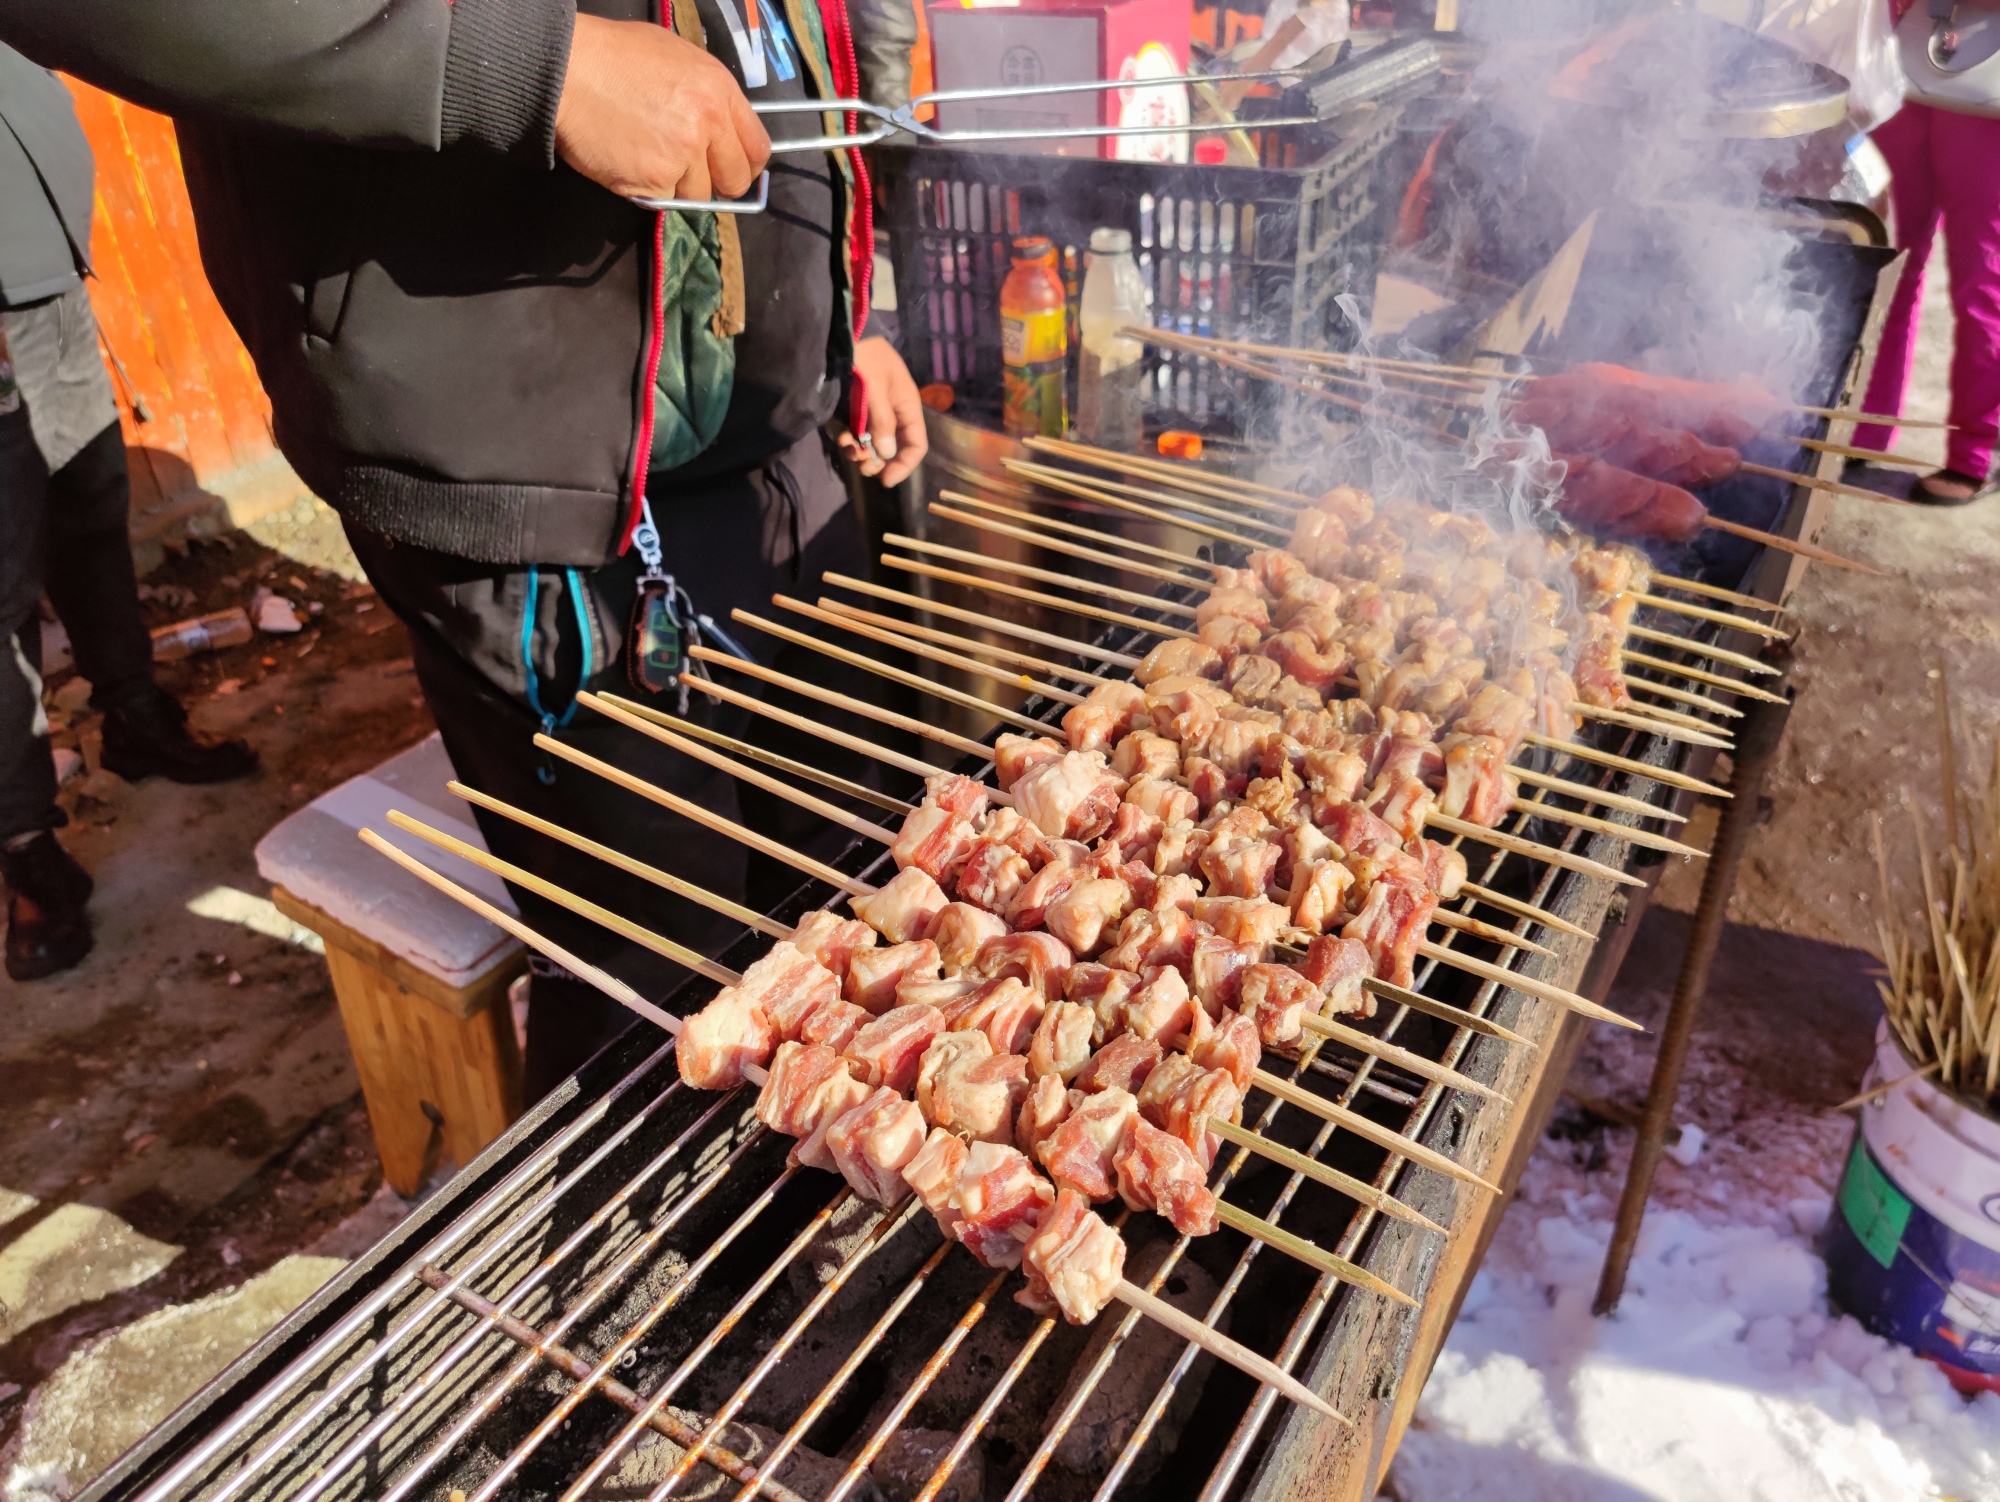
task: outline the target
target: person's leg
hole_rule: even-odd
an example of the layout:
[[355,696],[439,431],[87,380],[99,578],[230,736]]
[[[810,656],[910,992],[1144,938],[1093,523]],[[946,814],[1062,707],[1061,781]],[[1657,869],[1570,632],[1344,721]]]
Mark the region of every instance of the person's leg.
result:
[[56,801],[57,786],[42,695],[38,604],[45,551],[49,476],[23,407],[0,415],[0,875],[7,889],[9,913],[5,955],[5,970],[15,982],[40,978],[77,964],[91,948],[91,931],[85,906],[91,891],[90,877],[68,855],[52,833],[67,821]]
[[[1909,103],[1870,135],[1890,165],[1895,245],[1908,255],[1885,322],[1862,410],[1878,413],[1900,413],[1914,352],[1925,267],[1930,256],[1939,217],[1937,187],[1933,177],[1931,131],[1938,114],[1921,104]],[[1886,450],[1894,440],[1894,430],[1880,424],[1857,427],[1855,445]]]
[[1954,314],[1954,340],[1949,417],[1955,428],[1948,440],[1947,469],[1983,483],[1991,473],[1996,434],[2000,429],[2000,119],[1960,115],[1940,115],[1933,128],[1938,185]]
[[92,704],[101,710],[128,703],[153,689],[151,641],[141,613],[129,536],[129,473],[121,431],[116,416],[49,480],[48,556],[43,584],[69,634],[79,671],[92,685]]
[[38,607],[46,549],[47,469],[35,444],[24,407],[0,416],[0,844],[30,833],[58,828],[66,821],[55,803],[56,785],[42,700]]
[[[544,722],[529,706],[522,652],[524,626],[535,668],[536,699],[560,720],[577,685],[583,654],[570,570],[534,569],[533,618],[527,621],[530,570],[478,564],[386,541],[352,528],[349,541],[381,596],[410,629],[417,674],[459,780],[483,793],[738,901],[742,896],[744,853],[732,842],[586,769],[534,747]],[[492,853],[704,955],[720,953],[742,930],[721,916],[475,804],[472,812]],[[536,1100],[591,1056],[630,1021],[623,1009],[583,984],[549,975],[545,968],[531,980],[525,1099]],[[581,707],[553,735],[563,744],[729,818],[738,815],[731,780],[601,715]],[[526,923],[589,963],[608,969],[652,999],[663,999],[688,978],[688,971],[533,893],[509,888]],[[594,687],[630,693],[615,673],[625,619],[604,607],[596,576],[630,569],[621,564],[575,574],[585,593]]]

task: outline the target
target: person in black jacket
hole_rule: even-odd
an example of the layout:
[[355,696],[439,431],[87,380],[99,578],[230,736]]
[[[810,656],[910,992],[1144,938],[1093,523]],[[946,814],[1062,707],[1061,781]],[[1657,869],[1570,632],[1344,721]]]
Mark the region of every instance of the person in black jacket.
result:
[[[774,155],[750,100],[850,96],[863,87],[855,57],[881,54],[864,29],[894,5],[850,15],[842,0],[675,0],[662,16],[634,0],[63,0],[0,0],[0,36],[31,56],[175,118],[206,271],[271,396],[276,441],[299,473],[342,517],[355,553],[413,636],[417,671],[460,777],[497,797],[762,907],[795,878],[530,744],[537,730],[797,844],[814,836],[813,822],[573,703],[579,688],[604,687],[679,710],[677,651],[697,629],[833,567],[864,568],[862,535],[825,439],[887,485],[904,479],[925,450],[920,405],[894,348],[867,328],[872,251],[867,174],[853,152]],[[481,810],[481,829],[494,851],[691,946],[714,952],[738,931],[712,914]],[[621,1019],[592,992],[543,966],[530,992],[529,1096],[560,1080]],[[658,992],[675,977],[650,955],[525,892],[514,894],[528,921],[583,956]],[[631,200],[744,195],[769,163],[769,211],[758,215],[653,214]],[[827,660],[743,632],[742,647],[825,682]],[[823,128],[818,113],[771,116],[772,129],[809,137]],[[837,766],[822,744],[800,741],[798,759]]]
[[214,742],[190,732],[182,706],[153,680],[151,640],[141,614],[128,535],[129,489],[126,454],[84,277],[88,273],[95,165],[69,95],[59,80],[12,50],[0,45],[0,644],[0,871],[9,897],[4,969],[15,982],[44,978],[78,964],[93,946],[87,907],[93,881],[53,834],[65,824],[42,701],[39,600],[45,589],[65,627],[103,720],[102,766],[130,780],[157,773],[183,783],[210,783],[248,775],[258,759],[243,741]]

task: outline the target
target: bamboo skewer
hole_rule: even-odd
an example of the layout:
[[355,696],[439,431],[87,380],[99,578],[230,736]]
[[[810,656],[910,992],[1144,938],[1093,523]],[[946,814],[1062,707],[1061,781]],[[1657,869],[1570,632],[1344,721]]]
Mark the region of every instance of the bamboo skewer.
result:
[[1644,886],[1644,881],[1609,866],[1584,857],[1533,842],[1516,835],[1453,818],[1433,810],[1426,816],[1426,824],[1475,841],[1528,856],[1537,860],[1624,885]]
[[514,915],[481,898],[402,851],[373,830],[365,828],[357,832],[363,842],[436,889],[475,912],[534,951],[542,954],[670,1034],[678,1035],[680,1020],[644,999],[629,986],[537,933]]
[[1183,464],[1137,455],[1128,455],[1080,443],[1043,437],[1029,437],[1022,441],[1031,450],[1062,455],[1117,472],[1169,480],[1186,488],[1223,499],[1235,499],[1238,494],[1248,493],[1295,504],[1292,509],[1312,504],[1313,498],[1299,491],[1269,486],[1216,472],[1196,477]]
[[[922,778],[939,775],[943,769],[935,765],[820,724],[713,681],[699,678],[690,673],[683,673],[682,680],[688,687],[701,690],[712,698],[762,715],[809,734],[817,734],[833,743],[875,758],[890,766]],[[1001,806],[1012,806],[1012,796],[990,786],[987,790],[990,799]]]
[[[985,500],[956,491],[940,491],[941,498],[1006,518],[1015,522],[1031,522],[1037,526],[1069,536],[1088,538],[1108,547],[1118,547],[1145,557],[1176,565],[1184,575],[1191,571],[1205,573],[1212,581],[1215,567],[1169,549],[1139,542],[1116,533],[1060,520],[1043,512]],[[1031,491],[1026,493],[1032,503]]]
[[1722,797],[1731,797],[1729,790],[1675,771],[1582,745],[1572,741],[1561,741],[1530,731],[1523,737],[1524,743],[1571,757],[1647,778],[1686,790]]
[[1743,606],[1747,608],[1765,610],[1777,615],[1784,614],[1784,606],[1768,600],[1694,580],[1655,572],[1649,576],[1653,584]]
[[789,938],[794,930],[741,905],[712,894],[684,880],[454,780],[446,788],[460,798],[534,830],[604,862],[690,900],[710,903],[718,912],[772,938]]
[[885,566],[945,582],[965,585],[1005,597],[1043,606],[1108,624],[1167,638],[1195,639],[1196,633],[1156,622],[1149,622],[1100,607],[1051,595],[894,555],[885,552],[880,559]]
[[[1824,563],[1878,577],[1883,576],[1882,570],[1797,540],[1783,538],[1771,533],[1725,520],[1710,513],[1703,518],[1703,525]],[[1782,471],[1778,473],[1820,489],[1832,486],[1835,482],[1811,481]],[[1877,499],[1885,499],[1870,492],[1861,492]]]
[[742,781],[794,803],[853,833],[891,846],[895,836],[880,825],[758,771],[703,744],[660,725],[652,723],[590,693],[580,691],[575,701]]
[[1744,718],[1743,711],[1691,690],[1679,689],[1656,681],[1626,674],[1625,687],[1631,692],[1646,692],[1673,702],[1690,704],[1705,712],[1732,718]]
[[1633,702],[1619,710],[1611,712],[1674,725],[1724,739],[1725,745],[1733,733],[1732,728],[1702,719],[1699,715],[1657,704]]
[[511,863],[393,809],[386,814],[390,824],[446,850],[473,865],[535,893],[725,987],[741,982],[741,974]]
[[[1588,788],[1587,784],[1580,784],[1517,766],[1509,766],[1508,773],[1520,782],[1530,786],[1545,788],[1566,796],[1588,796],[1590,801],[1600,805],[1635,813],[1641,816],[1677,823],[1685,823],[1687,818],[1671,809],[1658,806],[1645,800]],[[1587,793],[1578,793],[1578,789],[1587,789]]]
[[1637,625],[1627,627],[1627,637],[1678,649],[1700,657],[1738,667],[1761,675],[1774,676],[1781,674],[1781,670],[1756,658],[1726,650],[1696,639],[1678,636]]
[[1906,506],[1913,503],[1901,498],[1804,473],[1790,471],[1745,460],[1739,460],[1738,469],[1742,472],[1783,480],[1810,488],[1891,505]]
[[[1203,580],[1194,578],[1185,573],[1125,559],[1026,528],[1006,524],[933,502],[927,509],[931,514],[977,530],[1029,542],[1040,548],[1183,587],[1211,587],[1214,579]],[[941,492],[947,499],[954,498],[955,492]]]
[[1442,927],[1465,933],[1500,946],[1532,953],[1549,954],[1549,950],[1534,941],[1461,913],[1440,906],[1433,913],[1432,921]]
[[1686,723],[1694,717],[1673,715],[1663,709],[1651,714],[1640,714],[1637,710],[1619,711],[1590,706],[1577,702],[1569,708],[1582,718],[1616,725],[1659,736],[1664,739],[1726,750],[1730,748],[1730,741],[1724,737],[1693,729]]
[[1317,1095],[1260,1067],[1253,1075],[1253,1085],[1276,1098],[1351,1131],[1376,1146],[1412,1162],[1491,1193],[1500,1194],[1497,1187],[1454,1160],[1364,1116]]
[[836,585],[884,602],[898,604],[933,615],[993,630],[1060,651],[1064,651],[1112,666],[1133,669],[1143,660],[1139,657],[1113,651],[1076,639],[1042,631],[1020,624],[964,609],[834,572],[822,575],[822,585]]
[[[773,670],[708,648],[694,647],[689,652],[696,660],[733,669],[748,676],[933,741],[963,754],[989,758],[992,750],[983,743]],[[746,707],[799,729],[817,730],[831,737],[842,734],[739,693],[684,671],[679,681],[694,690]],[[842,738],[838,743],[884,760],[901,756],[859,738]],[[920,762],[903,767],[922,776],[936,775],[942,768]],[[995,801],[1011,804],[1011,796],[993,788],[988,795]],[[904,757],[899,765],[915,760]]]
[[1638,705],[1630,710],[1600,710],[1596,704],[1572,704],[1569,711],[1586,720],[1596,720],[1633,730],[1644,730],[1648,736],[1660,736],[1660,740],[1679,740],[1691,746],[1711,746],[1716,750],[1728,750],[1730,743],[1724,738],[1689,728],[1683,723],[1695,717],[1688,714],[1677,714],[1670,719],[1665,709],[1655,714],[1638,714]]
[[1516,798],[1510,806],[1513,811],[1567,825],[1614,839],[1671,854],[1706,859],[1707,852],[1664,837],[1584,814],[1558,808],[1550,804]]
[[1625,660],[1646,667],[1669,671],[1694,681],[1723,688],[1735,695],[1770,702],[1783,702],[1783,696],[1733,678],[1673,663],[1665,659],[1621,648],[1621,657]]
[[829,643],[740,609],[733,609],[732,620],[755,626],[780,639],[945,701],[1012,724],[1036,735],[1046,728],[1043,723],[970,694],[964,693]]
[[1353,1263],[1324,1250],[1308,1239],[1296,1235],[1218,1198],[1215,1209],[1218,1224],[1235,1229],[1326,1274],[1376,1293],[1414,1309],[1420,1307],[1418,1301],[1384,1280]]
[[1304,1030],[1390,1063],[1407,1072],[1451,1088],[1512,1104],[1511,1098],[1452,1069],[1332,1019],[1307,1013],[1300,1020]]
[[1425,957],[1451,964],[1476,976],[1519,991],[1538,999],[1550,1001],[1597,1021],[1608,1022],[1633,1031],[1644,1031],[1641,1025],[1577,994],[1499,966],[1461,956],[1446,959],[1454,953],[1428,941],[1420,941],[1417,951]]
[[817,602],[818,608],[843,620],[859,622],[906,637],[989,657],[1004,664],[1014,665],[1057,677],[1064,677],[1098,686],[1116,681],[1098,674],[967,637],[960,636],[856,607],[833,597],[822,595]]
[[1192,1343],[1213,1354],[1296,1402],[1351,1429],[1352,1422],[1287,1372],[1199,1320],[1127,1280],[1121,1280],[1114,1294],[1123,1302]]
[[1302,1153],[1270,1141],[1239,1125],[1211,1118],[1207,1130],[1222,1140],[1243,1148],[1341,1193],[1374,1210],[1439,1235],[1447,1234],[1445,1228],[1391,1195]]
[[1539,1046],[1531,1040],[1487,1018],[1426,996],[1420,993],[1369,977],[1363,980],[1364,989],[1380,998],[1498,1040],[1537,1051]]
[[[1846,409],[1835,409],[1774,400],[1774,406],[1793,412],[1868,425],[1953,429],[1949,422],[1905,418]],[[1346,356],[1354,360],[1406,370],[1433,371],[1505,382],[1519,382],[1533,377],[1469,366],[1392,359],[1378,356]],[[1204,346],[1213,345],[1227,349],[1246,348],[1241,342],[1215,339],[1211,336],[1175,334],[1174,338],[1191,345]],[[1138,338],[1141,326],[1128,326],[1120,332],[1127,337]],[[1314,352],[1291,350],[1293,356],[1308,356]],[[1257,348],[1276,349],[1283,347],[1263,346]]]
[[[1002,467],[1032,479],[1037,485],[1252,550],[1283,545],[1294,529],[1291,525],[1280,526],[1149,489],[1077,476],[1070,472],[1022,461],[1005,460]],[[1273,534],[1271,539],[1261,540],[1171,512],[1191,512],[1200,515],[1214,514],[1239,526],[1251,526]],[[1147,506],[1127,495],[1159,503]]]
[[851,619],[839,613],[781,594],[774,594],[772,600],[775,605],[819,622],[836,626],[869,640],[894,647],[918,657],[952,667],[992,682],[1022,689],[1060,703],[1076,706],[1084,702],[1084,695],[966,656],[926,644],[906,635]]
[[930,542],[902,534],[888,533],[883,537],[886,544],[910,548],[914,552],[945,558],[956,562],[1008,573],[1056,587],[1073,589],[1141,608],[1190,619],[1195,618],[1195,608],[1159,598],[1156,594],[1127,590],[1056,571],[1042,569],[989,555]]
[[1790,639],[1790,634],[1766,623],[1738,615],[1674,601],[1649,593],[1641,592],[1633,596],[1641,603],[1665,609],[1697,619],[1725,625],[1735,629],[1781,641]]
[[534,739],[535,746],[603,777],[682,816],[792,866],[852,896],[871,896],[877,889],[704,808],[539,732]]
[[599,698],[631,714],[678,733],[821,785],[894,814],[906,816],[914,810],[914,805],[841,777],[826,770],[801,763],[732,736],[615,695],[599,693]]
[[1804,437],[1792,437],[1789,441],[1803,448],[1873,463],[1913,468],[1932,468],[1931,461],[1896,454],[1888,451],[1864,448]]
[[[545,938],[522,922],[401,851],[370,829],[360,831],[360,839],[434,887],[491,921],[530,948],[553,959],[590,984],[677,1038],[682,1021],[639,996],[631,987]],[[1284,1370],[1225,1335],[1122,1279],[1115,1294],[1121,1301],[1164,1324],[1179,1335],[1298,1402],[1346,1425],[1350,1422],[1322,1398]],[[1272,1244],[1282,1250],[1290,1243],[1309,1244],[1262,1221],[1258,1225],[1273,1233]],[[767,1077],[762,1067],[750,1065],[744,1068],[744,1078],[761,1087]],[[1337,1277],[1341,1274],[1325,1264],[1326,1255],[1315,1250],[1312,1265]],[[1369,1287],[1381,1281],[1357,1268]]]
[[1462,895],[1469,896],[1476,901],[1519,916],[1561,932],[1594,940],[1595,936],[1585,929],[1546,910],[1486,887],[1469,882],[1461,882],[1459,890]]

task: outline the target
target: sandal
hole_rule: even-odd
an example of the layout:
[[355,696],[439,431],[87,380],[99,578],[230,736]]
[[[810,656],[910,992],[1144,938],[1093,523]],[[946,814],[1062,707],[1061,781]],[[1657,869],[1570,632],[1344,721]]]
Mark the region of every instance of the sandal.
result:
[[[1963,506],[1994,495],[2000,488],[1991,482],[1952,469],[1942,469],[1916,481],[1907,498],[1915,504],[1943,507]],[[1940,484],[1950,488],[1939,489]]]

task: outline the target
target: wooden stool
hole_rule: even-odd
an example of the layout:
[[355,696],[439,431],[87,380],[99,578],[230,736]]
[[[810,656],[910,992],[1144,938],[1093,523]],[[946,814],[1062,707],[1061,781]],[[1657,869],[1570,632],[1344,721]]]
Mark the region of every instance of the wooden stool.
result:
[[278,825],[259,843],[256,859],[279,911],[320,936],[388,1184],[407,1198],[420,1187],[434,1140],[461,1167],[517,1119],[521,1111],[521,1059],[506,993],[527,959],[518,941],[361,845],[356,831],[367,826],[511,912],[513,906],[497,879],[393,828],[384,817],[392,806],[484,849],[476,829],[444,788],[453,773],[436,735],[371,772],[335,788]]

